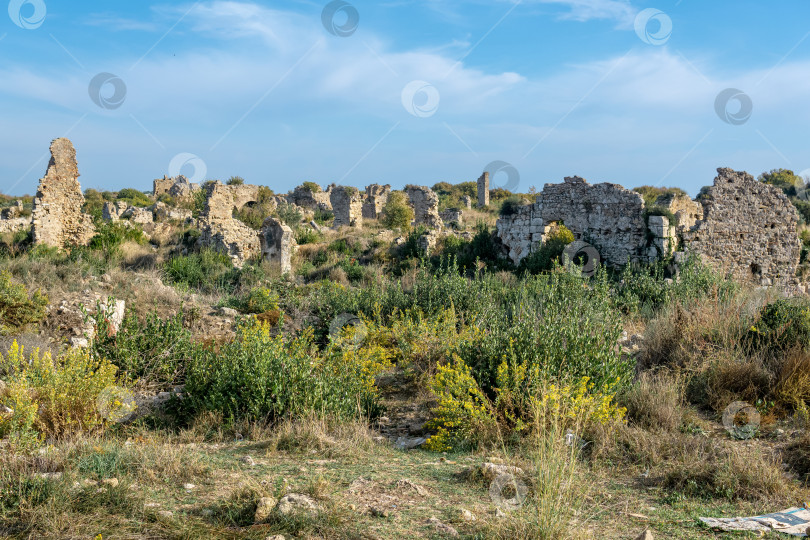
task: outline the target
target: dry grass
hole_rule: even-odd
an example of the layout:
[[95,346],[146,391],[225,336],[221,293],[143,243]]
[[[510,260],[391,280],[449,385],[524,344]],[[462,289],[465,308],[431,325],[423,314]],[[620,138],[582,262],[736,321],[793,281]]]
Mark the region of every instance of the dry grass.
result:
[[633,424],[651,431],[663,430],[668,431],[674,431],[681,427],[685,413],[683,399],[685,384],[682,376],[676,373],[665,371],[654,372],[643,372],[636,383],[621,399],[622,405],[627,408],[627,416]]

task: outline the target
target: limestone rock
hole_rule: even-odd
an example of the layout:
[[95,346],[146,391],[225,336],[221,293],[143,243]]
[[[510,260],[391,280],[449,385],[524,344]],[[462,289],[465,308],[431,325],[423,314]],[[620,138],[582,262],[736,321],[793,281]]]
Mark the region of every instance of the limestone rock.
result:
[[282,273],[289,273],[292,269],[291,259],[296,247],[296,242],[292,229],[279,220],[271,217],[269,217],[264,221],[260,237],[262,254],[265,260],[274,264],[278,264]]
[[439,533],[453,537],[458,537],[459,535],[458,531],[453,527],[442,522],[434,516],[433,516],[427,520],[427,524],[432,526]]
[[644,530],[639,536],[637,536],[635,540],[654,540],[654,538],[652,532],[648,529]]
[[337,228],[343,226],[347,226],[361,228],[363,219],[362,207],[363,207],[362,199],[357,189],[352,187],[338,186],[331,190],[330,198],[334,217],[333,227]]
[[382,210],[386,204],[391,191],[391,186],[387,185],[381,186],[377,184],[372,184],[366,187],[364,201],[363,199],[362,214],[364,219],[378,219]]
[[258,502],[256,511],[254,517],[254,523],[263,523],[269,518],[273,510],[279,502],[273,497],[262,497]]
[[480,472],[485,479],[490,482],[494,481],[499,476],[504,474],[519,475],[523,475],[523,470],[519,467],[502,464],[498,464],[487,462],[480,467]]
[[316,502],[308,496],[301,494],[292,493],[284,496],[278,503],[275,510],[282,515],[289,515],[295,513],[316,514],[320,509]]
[[430,228],[441,229],[443,224],[438,212],[439,200],[438,195],[429,188],[425,186],[419,186],[409,185],[405,187],[405,191],[414,209],[415,218],[414,222],[416,226],[424,224]]

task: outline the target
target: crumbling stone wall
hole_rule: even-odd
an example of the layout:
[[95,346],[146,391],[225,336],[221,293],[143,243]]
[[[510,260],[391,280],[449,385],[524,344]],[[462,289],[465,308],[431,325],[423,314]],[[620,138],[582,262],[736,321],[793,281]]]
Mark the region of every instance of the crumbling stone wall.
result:
[[0,219],[0,233],[13,233],[31,228],[31,221],[29,218],[21,217],[20,218]]
[[16,203],[12,206],[5,208],[0,211],[0,219],[5,220],[17,219],[21,216],[24,210],[24,205],[22,201],[16,201]]
[[279,220],[271,217],[264,221],[260,237],[262,254],[265,260],[269,262],[278,264],[282,273],[289,273],[292,269],[291,259],[295,249],[296,243],[292,229]]
[[684,232],[685,252],[700,254],[704,261],[740,280],[748,280],[767,285],[774,283],[786,284],[794,279],[800,256],[800,242],[797,235],[799,218],[794,206],[779,188],[756,181],[750,174],[720,167],[713,185],[706,190],[700,201],[703,207],[703,219],[688,231]]
[[180,175],[176,177],[171,177],[165,176],[161,179],[155,179],[153,182],[153,192],[155,197],[159,197],[165,193],[177,199],[183,199],[189,197],[201,189],[200,184],[192,183],[184,176]]
[[450,226],[452,223],[454,227],[459,228],[463,228],[463,211],[459,209],[454,209],[450,208],[440,213],[440,216],[445,226]]
[[377,184],[373,184],[366,187],[362,211],[363,218],[370,219],[377,219],[382,211],[387,201],[391,191],[391,186],[387,185],[381,186]]
[[461,197],[461,203],[465,209],[471,209],[472,207],[472,198],[466,195]]
[[481,176],[477,181],[478,206],[483,208],[489,206],[490,196],[490,177],[489,172],[484,172]]
[[333,226],[336,228],[341,226],[362,227],[363,216],[362,207],[362,199],[357,189],[352,187],[338,186],[331,190],[330,195],[332,208],[334,215],[334,221]]
[[429,188],[425,186],[416,186],[410,185],[405,187],[405,191],[414,209],[415,218],[414,223],[417,225],[424,224],[431,228],[441,229],[443,223],[438,211],[439,201],[438,195]]
[[701,204],[684,195],[665,194],[657,198],[654,204],[669,211],[676,217],[677,223],[675,224],[678,234],[680,234],[691,229],[698,221],[703,219],[703,209]]
[[78,179],[79,174],[73,145],[67,138],[54,139],[50,147],[51,157],[45,176],[41,179],[33,205],[32,222],[33,243],[59,247],[66,245],[86,245],[96,232],[91,217],[82,212],[82,207],[85,201]]
[[302,185],[295,188],[288,198],[288,202],[302,208],[313,210],[317,209],[326,210],[332,210],[331,195],[332,186],[329,186],[326,191],[318,191],[314,192]]
[[232,217],[235,204],[233,186],[227,186],[218,182],[213,182],[206,187],[206,204],[199,221],[201,231],[200,244],[211,247],[230,256],[235,266],[240,267],[249,259],[259,256],[261,252],[260,240],[257,232],[238,220]]

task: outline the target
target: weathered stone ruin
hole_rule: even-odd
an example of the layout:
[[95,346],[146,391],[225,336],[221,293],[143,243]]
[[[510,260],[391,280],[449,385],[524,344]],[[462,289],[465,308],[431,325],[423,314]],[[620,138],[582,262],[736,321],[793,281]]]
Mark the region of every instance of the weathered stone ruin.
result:
[[466,196],[461,197],[461,203],[465,209],[471,209],[472,207],[472,198],[468,196],[464,195]]
[[425,186],[419,186],[409,185],[405,187],[405,191],[414,209],[415,218],[414,222],[416,226],[424,224],[430,228],[442,229],[443,223],[438,211],[439,201],[438,195],[429,188]]
[[249,259],[259,256],[261,252],[259,236],[255,231],[240,221],[233,218],[233,212],[235,205],[233,186],[227,186],[218,182],[212,182],[206,186],[206,204],[199,221],[201,233],[199,241],[201,245],[208,246],[229,255],[235,266],[240,267]]
[[192,219],[192,211],[190,210],[169,207],[164,203],[159,201],[150,208],[154,214],[154,220],[159,222],[172,221],[182,221],[184,222]]
[[69,245],[86,245],[96,232],[91,217],[82,212],[82,207],[85,201],[78,179],[79,174],[73,145],[67,138],[60,138],[53,141],[50,147],[51,157],[46,174],[40,181],[37,193],[33,203],[32,224],[32,235],[35,243],[58,247]]
[[377,184],[372,184],[366,187],[362,210],[363,219],[378,219],[387,201],[391,191],[391,186],[387,185],[381,186]]
[[17,201],[13,206],[0,210],[0,233],[12,233],[30,228],[31,222],[30,218],[22,217],[24,206],[22,201]]
[[295,249],[296,243],[292,229],[279,220],[268,216],[263,225],[260,238],[261,242],[261,248],[264,259],[271,263],[278,264],[282,273],[286,273],[290,272],[292,268],[291,259]]
[[477,181],[477,186],[478,206],[483,208],[489,206],[490,196],[490,177],[489,172],[484,172],[481,176]]
[[358,190],[354,187],[338,186],[331,190],[331,203],[334,216],[334,221],[333,225],[335,228],[343,226],[358,227],[362,227],[363,213],[363,202]]
[[799,218],[794,206],[779,188],[759,182],[747,173],[720,167],[713,186],[707,188],[700,198],[703,208],[703,218],[683,234],[686,252],[699,254],[707,262],[740,280],[750,280],[766,285],[778,283],[785,284],[794,279],[799,261],[801,245],[797,233]]
[[181,175],[177,177],[171,177],[165,176],[161,179],[155,179],[153,182],[153,193],[156,198],[162,195],[167,194],[177,199],[183,199],[189,197],[201,189],[200,185],[195,183],[191,183],[185,176]]
[[564,224],[578,240],[587,242],[596,248],[603,262],[612,266],[621,266],[633,261],[648,262],[674,254],[679,261],[691,254],[697,254],[708,264],[737,278],[761,284],[789,284],[794,282],[800,254],[800,243],[797,236],[798,214],[790,201],[779,188],[758,182],[750,174],[719,168],[713,187],[706,188],[697,202],[682,195],[660,196],[653,208],[646,208],[641,195],[615,184],[604,183],[593,185],[578,177],[567,177],[562,184],[546,184],[534,203],[517,208],[511,213],[500,217],[496,226],[496,234],[509,257],[516,264],[539,247],[556,224]]
[[287,198],[288,202],[305,209],[314,210],[318,209],[323,210],[332,210],[331,193],[333,186],[329,186],[326,191],[313,190],[310,186],[301,185],[296,187],[293,192]]
[[445,226],[452,226],[459,229],[463,227],[463,210],[451,208],[441,212],[440,216]]

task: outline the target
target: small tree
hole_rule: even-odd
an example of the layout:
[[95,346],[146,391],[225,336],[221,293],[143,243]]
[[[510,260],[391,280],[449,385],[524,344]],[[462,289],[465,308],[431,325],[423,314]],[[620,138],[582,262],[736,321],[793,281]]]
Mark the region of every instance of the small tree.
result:
[[242,177],[238,176],[232,176],[226,181],[227,185],[231,186],[235,186],[244,185],[245,181]]
[[406,230],[410,228],[410,225],[414,218],[414,212],[408,203],[405,194],[401,192],[392,192],[389,197],[382,213],[381,223],[388,228],[399,228]]

